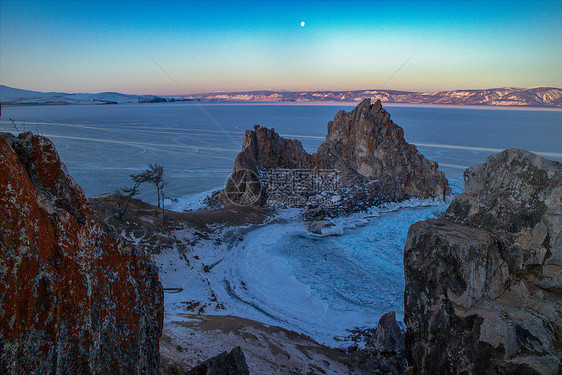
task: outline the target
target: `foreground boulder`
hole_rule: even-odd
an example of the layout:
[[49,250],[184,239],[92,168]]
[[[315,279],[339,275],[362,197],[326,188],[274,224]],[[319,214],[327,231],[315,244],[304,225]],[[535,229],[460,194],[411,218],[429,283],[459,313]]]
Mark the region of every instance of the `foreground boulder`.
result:
[[374,336],[369,340],[368,344],[377,350],[382,353],[401,353],[404,349],[404,336],[396,320],[394,311],[386,313],[380,318]]
[[216,356],[209,359],[187,372],[187,375],[250,375],[244,354],[241,348],[238,346],[233,349],[229,352],[225,352],[221,353]]
[[376,328],[372,334],[367,337],[365,347],[353,354],[354,358],[358,365],[365,373],[372,374],[399,375],[405,374],[408,367],[404,354],[404,335],[397,322],[395,316],[395,312],[391,311],[383,315],[380,319]]
[[232,178],[222,192],[222,201],[235,204],[276,205],[307,207],[322,211],[332,207],[343,208],[348,211],[392,201],[401,201],[413,197],[445,200],[450,194],[448,183],[443,173],[437,170],[437,163],[428,161],[415,147],[404,140],[403,130],[393,122],[378,100],[372,105],[368,98],[350,112],[339,111],[329,125],[326,140],[319,148],[317,153],[309,155],[298,140],[285,140],[272,130],[256,125],[253,131],[246,131],[242,149],[235,162]]
[[442,218],[416,223],[410,227],[405,248],[404,260],[406,284],[405,293],[406,350],[408,358],[417,374],[560,374],[562,350],[562,165],[525,151],[511,149],[489,157],[486,162],[465,171],[465,192],[456,196]]
[[16,137],[6,133],[0,136],[0,373],[21,374],[114,374],[119,373],[142,374],[157,373],[159,361],[158,350],[163,318],[163,292],[156,269],[145,254],[134,247],[106,233],[95,217],[82,191],[68,174],[53,145],[48,139],[27,132]]

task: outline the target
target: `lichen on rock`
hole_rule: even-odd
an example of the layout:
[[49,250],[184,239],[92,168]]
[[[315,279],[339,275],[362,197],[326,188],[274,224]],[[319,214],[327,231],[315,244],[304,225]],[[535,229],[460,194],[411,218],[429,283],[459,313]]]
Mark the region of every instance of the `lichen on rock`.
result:
[[46,138],[28,133],[21,134],[17,137],[3,132],[0,140],[0,373],[25,374],[61,373],[72,374],[156,373],[158,369],[158,341],[162,330],[163,310],[163,292],[156,268],[150,261],[146,254],[122,240],[107,233],[96,218],[82,190],[71,178],[51,142]]

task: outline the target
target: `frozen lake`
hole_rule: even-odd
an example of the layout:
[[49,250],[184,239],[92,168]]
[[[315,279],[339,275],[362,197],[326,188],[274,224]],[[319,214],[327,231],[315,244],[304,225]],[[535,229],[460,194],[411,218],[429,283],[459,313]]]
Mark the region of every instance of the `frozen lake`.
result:
[[[162,103],[157,104],[85,105],[17,107],[3,107],[0,122],[0,131],[15,131],[9,119],[14,119],[19,131],[28,130],[47,136],[54,142],[69,171],[90,197],[115,190],[129,183],[128,175],[146,169],[150,163],[162,164],[170,184],[168,194],[179,199],[222,186],[232,170],[234,158],[240,150],[245,130],[252,129],[254,124],[275,128],[282,136],[299,139],[310,154],[323,142],[327,131],[327,124],[339,110],[352,110],[353,104],[300,104]],[[437,162],[448,177],[460,177],[466,167],[482,162],[492,153],[508,148],[516,147],[538,152],[553,160],[562,160],[562,110],[513,109],[472,107],[438,107],[390,105],[386,107],[395,123],[404,128],[406,141],[417,145],[419,150],[429,159]],[[155,195],[145,190],[143,200],[155,201]]]
[[[217,245],[212,238],[193,249],[197,255],[187,264],[184,258],[172,250],[153,257],[160,268],[160,276],[165,287],[183,287],[182,293],[166,294],[166,319],[175,320],[185,309],[186,301],[210,302],[214,295],[226,309],[207,313],[233,314],[284,327],[306,334],[320,342],[335,346],[350,344],[336,341],[333,336],[344,336],[355,327],[374,327],[382,314],[393,309],[402,320],[404,281],[402,255],[408,228],[414,222],[433,217],[447,206],[425,206],[373,211],[370,217],[361,216],[343,219],[336,223],[344,230],[341,236],[320,238],[309,235],[303,223],[295,219],[288,222],[263,225],[251,230],[233,246]],[[54,143],[72,175],[90,196],[113,191],[129,182],[128,175],[142,171],[151,163],[163,164],[169,183],[168,194],[181,199],[175,208],[182,209],[206,192],[222,186],[232,170],[234,159],[240,150],[245,130],[256,124],[274,128],[283,136],[300,139],[308,152],[314,152],[324,139],[327,124],[339,110],[350,110],[354,105],[232,104],[167,103],[96,106],[2,107],[1,131],[13,131],[12,118],[20,131],[29,130],[49,137]],[[562,161],[562,111],[554,110],[400,106],[386,106],[394,122],[404,128],[406,140],[415,144],[428,159],[437,161],[449,179],[455,194],[463,189],[462,173],[467,166],[483,162],[488,155],[507,148],[517,147],[537,152],[550,159]],[[202,272],[202,265],[220,262],[210,273]],[[145,190],[142,199],[155,202],[155,193]]]

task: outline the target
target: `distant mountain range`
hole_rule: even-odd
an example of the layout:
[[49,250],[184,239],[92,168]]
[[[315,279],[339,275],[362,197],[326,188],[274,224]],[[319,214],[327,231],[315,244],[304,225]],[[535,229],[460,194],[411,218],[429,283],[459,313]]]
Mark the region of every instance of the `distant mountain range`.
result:
[[147,103],[173,101],[248,101],[271,102],[355,102],[367,98],[379,99],[384,103],[435,104],[511,106],[554,107],[562,107],[562,89],[553,87],[515,88],[510,87],[487,89],[440,91],[436,92],[416,92],[392,90],[320,91],[294,91],[270,90],[208,93],[202,94],[167,96],[141,95],[132,95],[109,92],[93,94],[74,94],[55,92],[46,93],[12,88],[0,84],[0,103],[16,105],[75,104],[108,104],[131,103]]
[[298,102],[327,101],[337,102],[348,101],[359,101],[366,98],[380,99],[384,103],[437,104],[478,105],[526,106],[547,107],[562,107],[562,89],[551,87],[523,88],[514,88],[506,87],[505,88],[442,91],[438,92],[415,92],[391,90],[366,90],[344,91],[283,91],[271,90],[211,93],[180,96],[174,97],[180,99],[185,98],[207,100],[242,101],[294,101]]

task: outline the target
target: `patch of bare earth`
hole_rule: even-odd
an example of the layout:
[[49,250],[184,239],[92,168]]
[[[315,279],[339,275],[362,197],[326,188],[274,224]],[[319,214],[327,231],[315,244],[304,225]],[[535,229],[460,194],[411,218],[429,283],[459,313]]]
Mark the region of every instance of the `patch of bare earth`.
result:
[[[188,245],[193,246],[198,238],[206,238],[210,234],[225,227],[234,226],[242,226],[262,223],[273,214],[271,210],[250,206],[235,206],[205,211],[189,212],[179,212],[164,210],[164,220],[161,208],[137,199],[131,199],[125,214],[119,219],[119,207],[124,208],[128,197],[118,194],[112,193],[100,195],[89,200],[99,220],[111,229],[126,238],[137,240],[137,245],[151,253],[159,253],[164,247],[170,247],[175,244],[181,249]],[[186,239],[182,231],[189,228],[193,234],[192,239]]]

